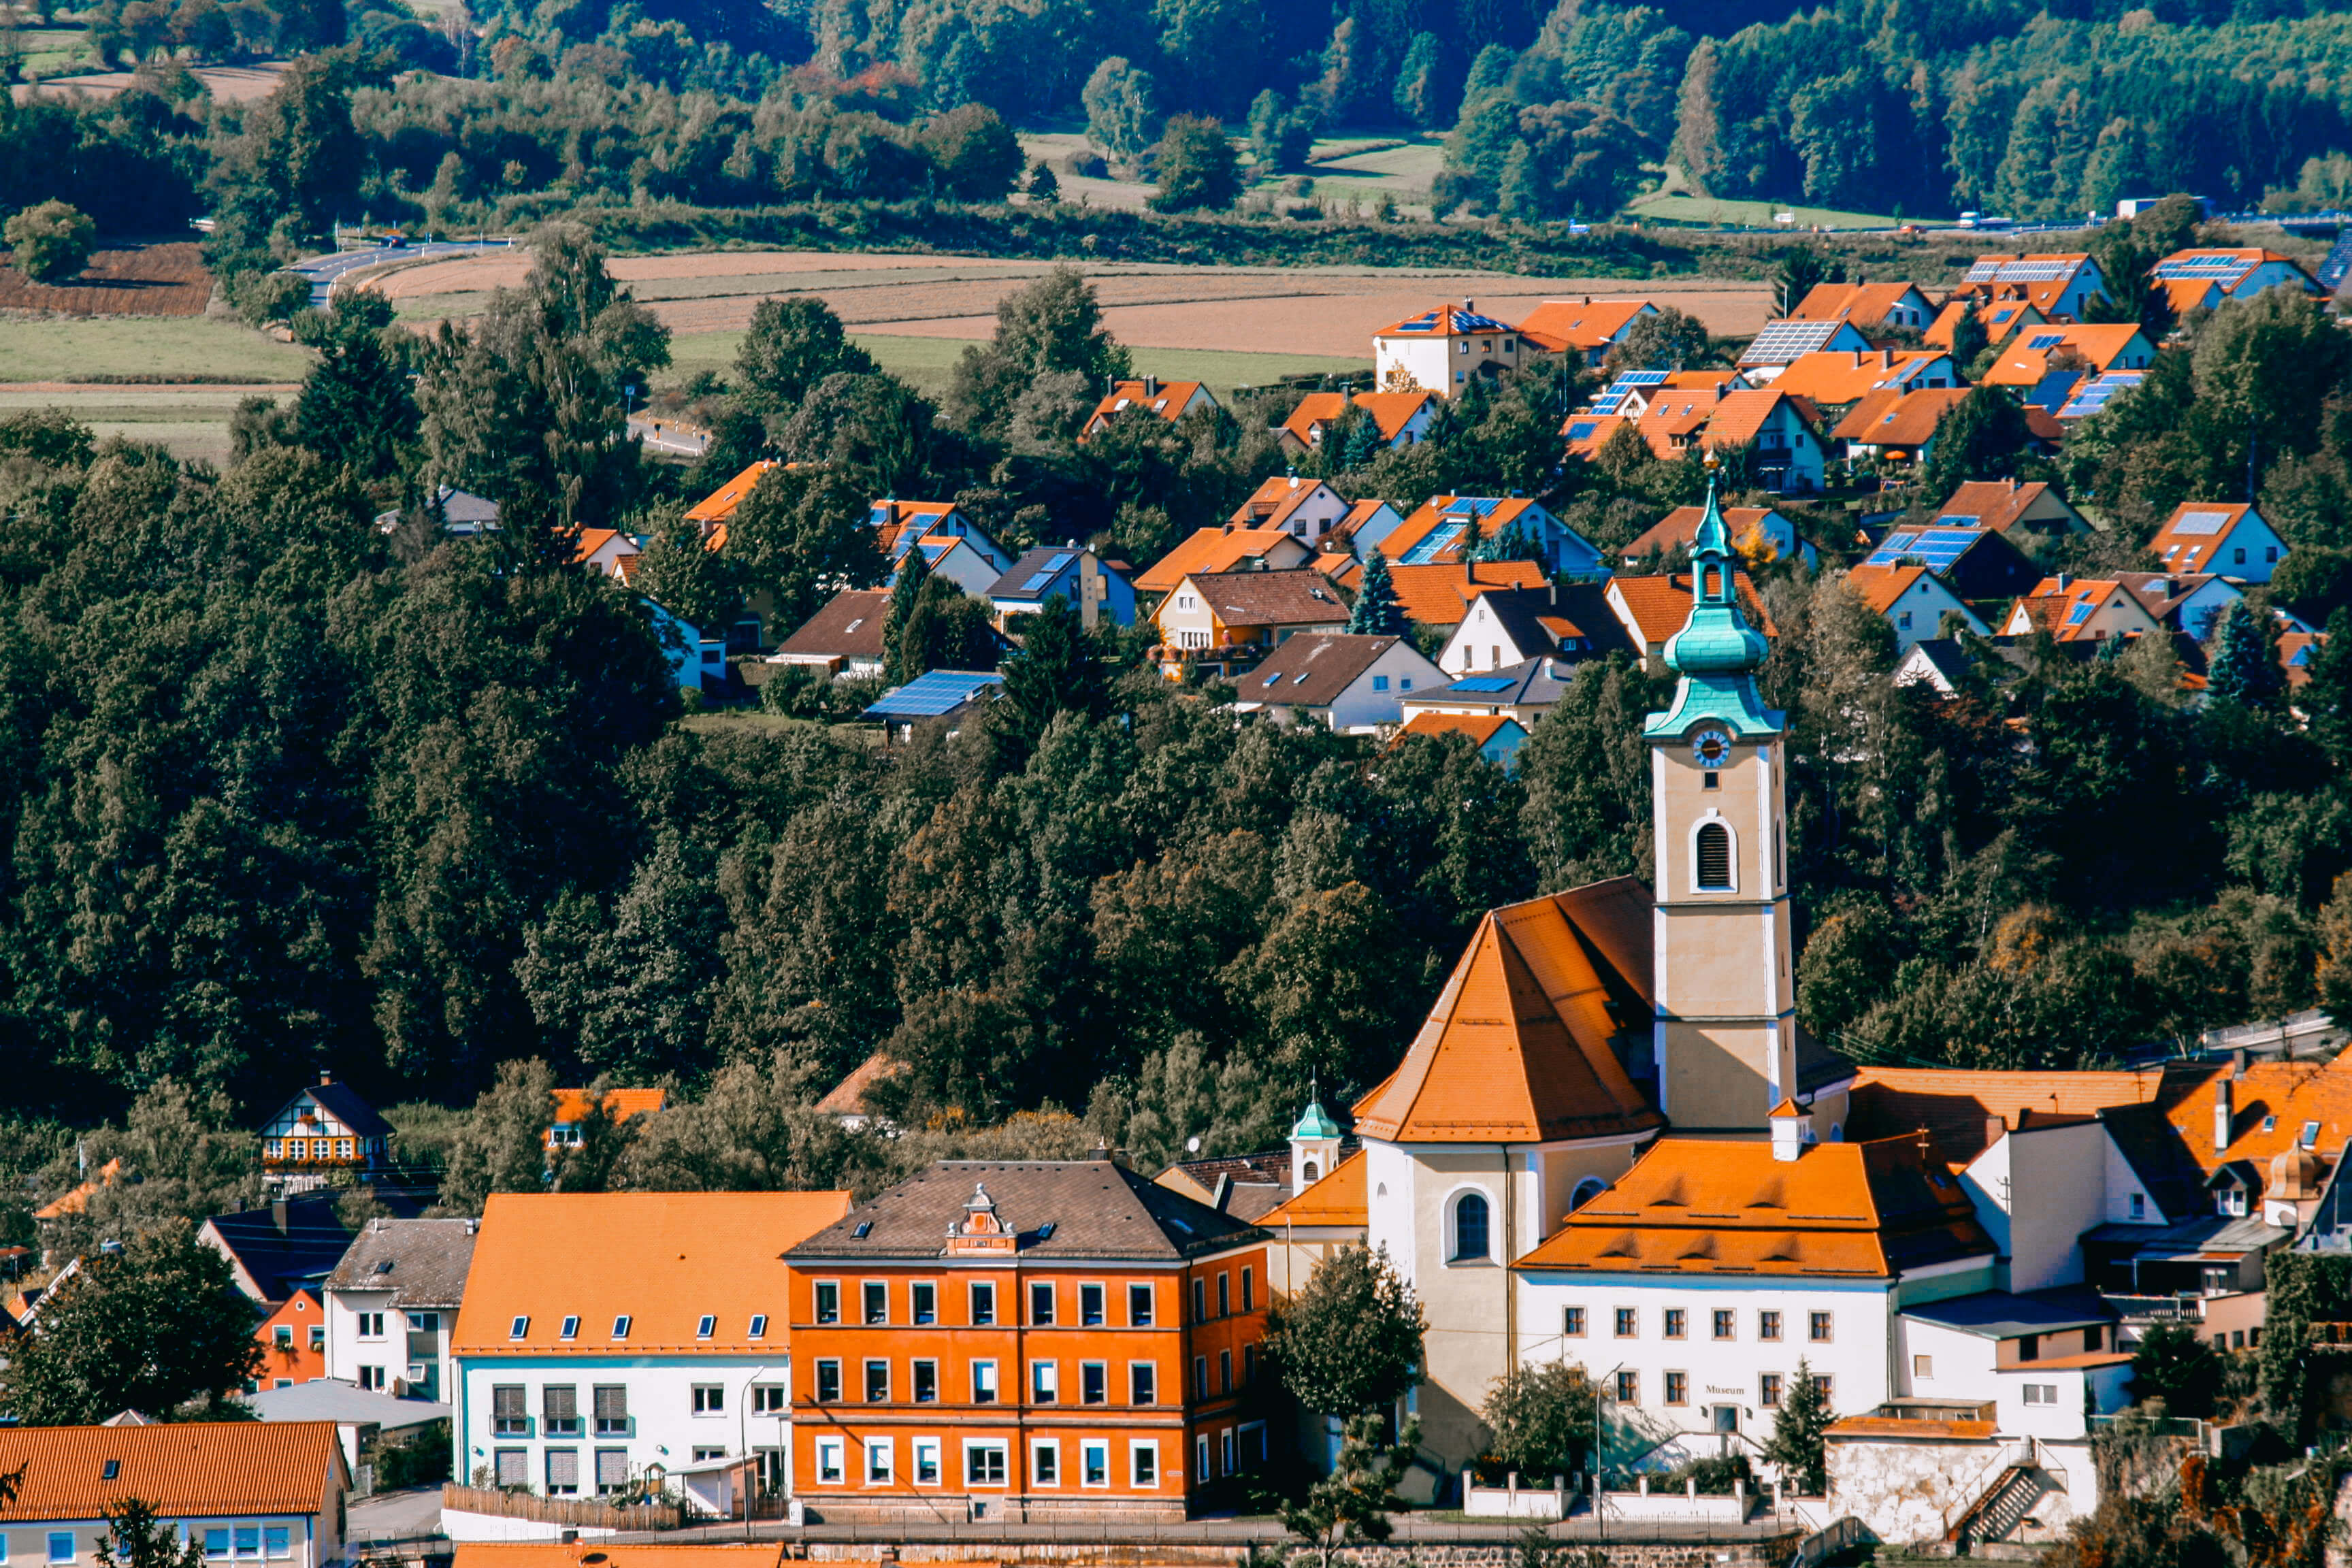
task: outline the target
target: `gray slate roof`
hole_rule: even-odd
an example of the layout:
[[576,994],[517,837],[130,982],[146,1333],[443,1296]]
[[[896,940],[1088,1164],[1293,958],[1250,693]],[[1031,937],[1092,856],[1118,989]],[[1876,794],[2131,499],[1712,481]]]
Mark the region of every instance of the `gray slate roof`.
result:
[[1994,1291],[1905,1308],[1904,1314],[1984,1338],[2004,1340],[2112,1322],[2116,1315],[2097,1291],[2080,1287],[2065,1287],[2021,1294]]
[[342,1425],[373,1426],[387,1431],[398,1431],[449,1416],[453,1410],[450,1405],[418,1399],[403,1399],[377,1392],[362,1390],[349,1383],[321,1378],[245,1394],[240,1397],[260,1421],[332,1421]]
[[391,1289],[394,1307],[400,1310],[454,1310],[461,1305],[478,1222],[467,1219],[375,1219],[355,1238],[325,1283],[329,1289]]
[[1172,1262],[1266,1238],[1257,1227],[1162,1186],[1108,1160],[1057,1162],[945,1161],[879,1194],[784,1254],[790,1261],[930,1259],[942,1257],[950,1226],[961,1222],[976,1187],[984,1186],[1002,1220],[1019,1233],[1019,1256],[1025,1260],[1120,1260]]

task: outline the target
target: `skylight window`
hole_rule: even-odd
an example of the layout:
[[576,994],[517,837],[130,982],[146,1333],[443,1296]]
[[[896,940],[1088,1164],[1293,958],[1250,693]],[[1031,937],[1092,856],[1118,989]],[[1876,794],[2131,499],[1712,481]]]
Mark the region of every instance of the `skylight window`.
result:
[[527,1315],[517,1315],[510,1320],[509,1341],[522,1341],[527,1335],[530,1320]]
[[753,1314],[751,1320],[747,1337],[752,1340],[763,1340],[767,1332],[768,1318],[767,1314]]
[[568,1342],[576,1339],[581,1320],[575,1315],[567,1315],[562,1319],[560,1329],[560,1339]]
[[2321,1124],[2316,1121],[2308,1121],[2302,1124],[2298,1138],[2299,1146],[2305,1149],[2310,1149],[2315,1146],[2319,1134]]
[[626,1313],[614,1317],[611,1338],[615,1341],[626,1340],[630,1332],[633,1319]]

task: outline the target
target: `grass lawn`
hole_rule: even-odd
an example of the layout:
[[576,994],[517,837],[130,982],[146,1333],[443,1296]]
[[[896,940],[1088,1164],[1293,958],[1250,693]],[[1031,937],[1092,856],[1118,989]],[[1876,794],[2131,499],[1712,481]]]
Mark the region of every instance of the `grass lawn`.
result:
[[1722,200],[1677,193],[1642,198],[1624,209],[1627,216],[1674,220],[1677,222],[1767,226],[1774,225],[1777,213],[1792,213],[1794,227],[1853,228],[1890,227],[1906,220],[1890,215],[1860,213],[1762,202]]
[[76,381],[115,375],[264,382],[299,381],[312,363],[309,352],[232,322],[199,317],[113,317],[0,320],[0,382]]
[[89,47],[89,34],[81,28],[26,27],[20,30],[18,37],[24,55],[21,64],[22,72],[29,78],[73,74],[96,68],[94,52]]
[[[228,421],[242,393],[228,390],[127,386],[62,393],[0,392],[0,415],[28,408],[58,409],[89,426],[100,440],[116,434],[134,441],[161,444],[177,457],[226,467],[230,447]],[[281,402],[292,395],[280,394]]]
[[[1238,385],[1265,384],[1285,374],[1363,372],[1370,362],[1317,356],[1206,350],[1181,350],[1129,347],[1136,369],[1171,380],[1200,380],[1221,396]],[[943,394],[967,340],[892,335],[855,334],[855,340],[877,359],[882,369],[934,397]],[[740,346],[740,332],[709,332],[675,337],[672,341],[672,364],[665,379],[682,382],[702,369],[727,374]]]

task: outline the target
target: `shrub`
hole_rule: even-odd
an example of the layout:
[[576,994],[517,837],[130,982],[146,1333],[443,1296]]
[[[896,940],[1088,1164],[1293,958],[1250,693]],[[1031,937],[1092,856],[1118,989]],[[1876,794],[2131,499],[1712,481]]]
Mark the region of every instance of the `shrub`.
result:
[[52,199],[16,213],[6,221],[4,232],[17,268],[36,282],[57,283],[79,275],[87,264],[95,247],[95,224],[87,215],[62,200]]

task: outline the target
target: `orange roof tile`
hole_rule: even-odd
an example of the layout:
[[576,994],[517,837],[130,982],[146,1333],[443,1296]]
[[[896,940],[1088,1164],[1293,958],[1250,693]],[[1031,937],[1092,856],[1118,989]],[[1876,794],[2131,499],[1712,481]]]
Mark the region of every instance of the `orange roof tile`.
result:
[[1138,592],[1164,594],[1171,591],[1185,576],[1226,572],[1242,562],[1258,559],[1276,551],[1286,555],[1295,549],[1303,559],[1306,547],[1287,532],[1278,529],[1245,529],[1227,527],[1198,529],[1133,581]]
[[2245,503],[2180,502],[2147,543],[2147,550],[2164,563],[2166,569],[2177,572],[2209,570],[2234,530],[2253,508]]
[[1100,400],[1087,423],[1090,428],[1097,421],[1107,421],[1138,407],[1146,407],[1171,424],[1181,419],[1192,400],[1206,389],[1199,381],[1161,381],[1150,385],[1141,379],[1118,382],[1109,393]]
[[[0,1521],[95,1521],[130,1498],[145,1500],[166,1519],[319,1513],[327,1504],[328,1483],[344,1463],[334,1423],[242,1421],[0,1428],[0,1474],[24,1469],[15,1496],[0,1507]],[[115,1479],[104,1479],[107,1461],[118,1461]]]
[[1254,1222],[1263,1228],[1274,1231],[1283,1226],[1363,1226],[1369,1223],[1365,1158],[1360,1149],[1346,1157],[1324,1177]]
[[1399,733],[1436,736],[1452,733],[1464,734],[1476,746],[1484,746],[1507,727],[1524,729],[1513,717],[1499,714],[1481,715],[1417,711],[1402,728]]
[[[452,1345],[454,1353],[482,1356],[612,1355],[618,1342],[631,1354],[730,1354],[784,1350],[788,1318],[782,1253],[848,1213],[852,1194],[839,1191],[493,1194],[485,1207]],[[583,1237],[593,1237],[597,1256],[626,1261],[626,1268],[583,1268]],[[579,1319],[574,1341],[560,1340],[564,1318]],[[750,1336],[754,1315],[768,1318],[764,1339]],[[717,1319],[709,1340],[698,1333],[704,1314]],[[614,1339],[614,1321],[630,1319],[626,1340]],[[509,1331],[518,1318],[525,1330],[520,1339]]]
[[[1410,421],[1425,406],[1434,400],[1435,394],[1424,390],[1407,392],[1368,392],[1354,394],[1352,403],[1370,416],[1384,442],[1393,443]],[[1318,427],[1327,428],[1340,418],[1349,399],[1341,393],[1314,393],[1306,395],[1281,427],[1304,444],[1316,445]]]
[[1744,389],[1727,393],[1720,398],[1703,435],[1704,446],[1715,449],[1737,447],[1756,437],[1765,425],[1785,402],[1808,426],[1817,422],[1820,415],[1806,397],[1787,392],[1776,385],[1759,389]]
[[[2209,1173],[2228,1163],[2244,1160],[2265,1164],[2273,1156],[2297,1147],[2305,1122],[2318,1122],[2315,1149],[2330,1159],[2352,1138],[2352,1056],[2339,1056],[2322,1065],[2307,1061],[2252,1063],[2232,1080],[2231,1064],[2219,1062],[2193,1079],[2176,1071],[2162,1109],[2195,1162]],[[2214,1106],[2221,1082],[2231,1082],[2230,1141],[2219,1152],[2214,1150]]]
[[1538,1142],[1657,1128],[1664,1121],[1626,1075],[1609,1042],[1647,1020],[1651,910],[1646,889],[1626,877],[1493,910],[1485,917],[1398,1069],[1355,1106],[1358,1134],[1396,1142]]
[[1945,414],[1968,395],[1968,388],[1919,389],[1890,396],[1891,389],[1874,393],[1859,402],[1832,431],[1833,437],[1870,446],[1915,448],[1931,440]]
[[53,1219],[85,1212],[89,1200],[102,1185],[110,1186],[121,1170],[121,1161],[118,1158],[107,1161],[95,1180],[83,1182],[58,1198],[34,1211],[33,1217],[37,1220]]
[[1822,405],[1852,404],[1884,384],[1899,384],[1921,373],[1928,363],[1948,358],[1944,352],[1931,349],[1919,351],[1817,352],[1803,354],[1789,363],[1772,382],[1770,389],[1809,398]]
[[1713,386],[1679,387],[1653,396],[1639,418],[1637,428],[1658,457],[1671,458],[1707,426],[1719,403],[1733,394]]
[[1925,567],[1914,564],[1878,566],[1861,564],[1850,569],[1847,574],[1848,584],[1874,611],[1882,615],[1907,592],[1919,577],[1929,574]]
[[[1624,416],[1598,416],[1571,413],[1561,425],[1560,434],[1567,441],[1567,450],[1570,455],[1587,459],[1596,457],[1621,426],[1638,422]],[[1571,433],[1582,427],[1585,434],[1577,437]]]
[[[1633,620],[1645,646],[1662,645],[1681,630],[1689,618],[1693,592],[1693,578],[1686,573],[1638,576],[1620,574],[1610,579],[1608,592]],[[1769,637],[1778,635],[1747,572],[1735,572],[1735,586],[1752,625]]]
[[[625,1121],[636,1115],[648,1114],[664,1109],[667,1090],[660,1089],[614,1089],[607,1090],[603,1099],[604,1109],[614,1122]],[[587,1089],[558,1089],[554,1091],[556,1101],[554,1120],[559,1124],[575,1123],[586,1117],[590,1105]]]
[[2021,1115],[2074,1119],[2108,1109],[2153,1102],[2161,1092],[2165,1075],[2161,1068],[2135,1071],[2012,1071],[1900,1068],[1868,1066],[1859,1068],[1851,1095],[1853,1129],[1864,1135],[1890,1135],[1926,1127],[1945,1159],[1970,1162],[1988,1146],[1988,1118],[1998,1117],[2013,1129]]
[[1980,378],[1984,384],[2031,387],[2049,373],[2054,360],[2071,356],[2101,372],[2111,368],[2136,342],[2145,348],[2147,341],[2135,322],[2105,324],[2047,324],[2011,340],[1999,353],[1992,366]]
[[1550,353],[1574,348],[1589,352],[1607,346],[1637,316],[1656,308],[1645,300],[1546,300],[1524,318],[1519,326],[1520,334]]
[[[1788,319],[1804,321],[1846,321],[1863,330],[1883,324],[1887,313],[1918,290],[1912,283],[1900,281],[1890,283],[1826,283],[1815,285],[1790,313]],[[1924,294],[1919,296],[1923,307],[1926,302]]]
[[777,1568],[784,1559],[785,1546],[781,1541],[761,1544],[702,1542],[691,1543],[617,1543],[604,1538],[564,1543],[554,1542],[459,1542],[456,1546],[451,1568]]
[[705,524],[720,522],[729,519],[755,487],[762,475],[776,465],[772,459],[761,459],[752,463],[685,513],[686,519]]
[[1534,561],[1439,563],[1421,565],[1390,565],[1390,574],[1401,609],[1408,620],[1423,625],[1449,626],[1460,624],[1471,602],[1491,589],[1543,586],[1549,580],[1541,565]]
[[837,1116],[871,1114],[865,1099],[866,1092],[877,1083],[897,1072],[898,1065],[883,1051],[876,1050],[819,1100],[814,1108],[818,1112]]
[[1228,519],[1236,529],[1261,528],[1286,532],[1290,515],[1325,488],[1320,480],[1289,475],[1268,478]]
[[[1433,497],[1407,516],[1402,523],[1380,542],[1379,548],[1394,562],[1404,557],[1426,536],[1447,520],[1450,509],[1465,497],[1449,494]],[[1475,527],[1442,553],[1456,561],[1479,539],[1491,538],[1537,505],[1535,501],[1523,496],[1499,500],[1474,516]]]

